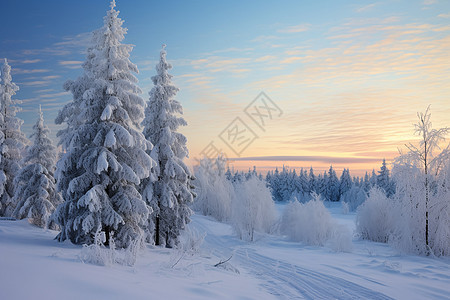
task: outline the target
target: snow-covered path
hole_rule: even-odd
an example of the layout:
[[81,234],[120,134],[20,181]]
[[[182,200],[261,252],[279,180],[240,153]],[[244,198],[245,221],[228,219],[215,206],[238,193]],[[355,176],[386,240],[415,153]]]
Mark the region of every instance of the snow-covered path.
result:
[[[231,231],[229,236],[223,232],[227,231],[226,224],[223,227],[206,217],[200,216],[195,217],[191,226],[202,232],[206,233],[205,246],[222,258],[233,255],[232,262],[236,268],[244,268],[248,273],[261,280],[261,285],[270,294],[279,299],[393,299],[379,292],[378,292],[344,279],[329,274],[318,272],[314,270],[300,266],[295,261],[289,262],[285,261],[281,258],[277,258],[269,255],[260,254],[258,250],[261,246],[256,243],[256,245],[238,241],[233,237]],[[276,242],[276,238],[272,237],[272,247]],[[269,242],[265,247],[271,247]],[[271,239],[271,237],[264,237],[267,239]]]
[[[207,233],[203,247],[218,259],[226,259],[233,255],[230,262],[234,267],[259,280],[259,284],[269,295],[279,299],[450,299],[450,260],[446,258],[434,258],[400,255],[388,245],[353,239],[353,249],[351,253],[336,253],[328,247],[313,247],[291,242],[284,237],[269,235],[259,236],[254,243],[239,241],[229,225],[220,223],[208,217],[195,215],[190,226],[202,233]],[[341,214],[339,204],[327,208],[337,222],[354,230],[354,214],[346,215]],[[279,211],[284,208],[279,206]]]
[[258,254],[255,250],[240,249],[237,253],[243,262],[247,262],[248,266],[256,276],[260,276],[267,283],[266,288],[273,294],[279,297],[289,299],[381,299],[393,299],[382,294],[341,278],[301,267],[295,264],[288,263]]

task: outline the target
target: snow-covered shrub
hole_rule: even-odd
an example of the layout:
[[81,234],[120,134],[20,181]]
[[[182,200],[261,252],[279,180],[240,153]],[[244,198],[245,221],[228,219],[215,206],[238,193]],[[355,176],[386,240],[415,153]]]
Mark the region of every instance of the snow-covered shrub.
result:
[[294,201],[290,203],[285,207],[281,223],[281,232],[286,235],[292,240],[298,242],[303,242],[309,245],[319,246],[323,246],[327,240],[331,238],[332,234],[332,219],[330,214],[323,204],[319,196],[315,195],[313,200],[305,203]]
[[197,231],[197,230],[187,227],[183,232],[180,237],[180,242],[178,246],[177,247],[178,250],[189,255],[194,255],[199,253],[202,245],[206,236],[206,233],[202,234]]
[[384,191],[380,188],[374,186],[369,192],[369,196],[365,202],[357,209],[356,222],[356,229],[358,234],[361,238],[379,242],[388,242],[395,228],[394,208],[395,208],[393,201],[387,198]]
[[220,157],[218,157],[214,162],[206,158],[200,161],[200,165],[195,168],[195,190],[197,196],[193,205],[193,209],[200,212],[204,215],[212,216],[219,221],[229,221],[231,216],[231,207],[234,196],[235,197],[233,184],[228,180],[223,172],[225,160]]
[[329,212],[324,205],[320,196],[313,192],[311,201],[304,203],[297,201],[293,201],[286,206],[283,213],[281,221],[281,233],[285,234],[293,241],[302,242],[308,245],[319,246],[323,246],[329,243],[332,249],[336,251],[342,251],[347,252],[352,250],[352,236],[347,227],[337,224],[332,218]]
[[350,189],[341,196],[341,201],[348,204],[349,211],[356,211],[356,210],[367,198],[367,196],[363,188],[353,185]]
[[339,252],[351,252],[352,248],[353,248],[352,241],[352,234],[350,230],[347,226],[338,224],[334,224],[330,241],[330,246],[334,251]]
[[254,231],[266,232],[270,232],[276,219],[276,212],[270,191],[266,186],[265,182],[255,177],[253,177],[248,180],[241,183],[236,183],[235,187],[236,191],[236,196],[232,205],[232,223],[234,228],[241,239],[249,241],[254,241]]
[[313,199],[311,195],[311,193],[309,193],[301,191],[295,191],[292,195],[290,200],[291,202],[296,200],[297,201],[301,203],[305,203],[310,201]]
[[114,240],[111,236],[107,247],[105,246],[106,238],[105,232],[98,230],[95,234],[94,239],[94,243],[89,245],[85,244],[83,246],[79,257],[82,262],[92,264],[103,266],[110,266],[114,264],[117,264],[129,266],[134,266],[136,262],[140,250],[143,246],[143,242],[142,238],[131,241],[128,247],[124,249],[116,249]]
[[92,264],[103,266],[109,266],[113,265],[116,259],[116,253],[114,241],[111,239],[109,242],[109,248],[103,245],[106,241],[106,237],[105,232],[97,231],[94,238],[94,243],[89,245],[84,244],[82,250],[80,254],[80,259],[83,263],[87,263]]
[[436,256],[450,256],[450,163],[448,163],[445,169],[441,172],[439,181],[437,191],[433,200],[434,204],[431,209],[431,228],[435,228],[432,231],[432,248]]
[[349,207],[349,206],[347,202],[341,202],[342,208],[342,213],[344,214],[348,214],[350,210]]

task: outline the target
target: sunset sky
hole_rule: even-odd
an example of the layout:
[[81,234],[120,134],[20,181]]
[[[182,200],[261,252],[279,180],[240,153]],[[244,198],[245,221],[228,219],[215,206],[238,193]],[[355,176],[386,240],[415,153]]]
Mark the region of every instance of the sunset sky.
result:
[[[139,80],[143,98],[147,100],[162,43],[167,44],[167,58],[173,65],[174,82],[180,89],[177,98],[184,106],[184,116],[189,125],[181,130],[187,136],[192,164],[211,144],[232,159],[231,165],[241,170],[256,165],[262,172],[277,166],[303,167],[323,170],[331,164],[337,169],[349,167],[353,175],[361,175],[364,170],[379,169],[383,157],[390,161],[405,143],[414,139],[413,126],[418,111],[424,111],[430,104],[434,128],[450,126],[450,0],[336,1],[133,1],[117,0],[117,8],[129,31],[124,42],[135,45],[130,58],[140,69]],[[23,111],[18,116],[24,120],[23,130],[28,137],[37,117],[37,107],[42,105],[47,123],[55,135],[59,128],[53,123],[58,110],[71,99],[71,95],[62,89],[63,82],[80,76],[90,32],[102,26],[110,1],[44,1],[2,0],[0,24],[0,58],[6,57],[13,69],[13,80],[21,87],[15,98],[23,100]],[[262,103],[260,98],[252,102],[262,91],[272,113],[272,118],[264,117],[264,126],[257,126],[261,119],[251,113],[254,106]],[[230,130],[237,128],[251,134],[241,139],[243,144],[230,147]],[[268,111],[260,107],[260,113]]]

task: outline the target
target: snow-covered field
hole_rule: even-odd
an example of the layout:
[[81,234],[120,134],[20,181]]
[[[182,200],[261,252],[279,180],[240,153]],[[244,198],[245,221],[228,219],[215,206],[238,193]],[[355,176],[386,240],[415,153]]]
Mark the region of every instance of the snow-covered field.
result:
[[[259,235],[254,243],[240,241],[233,232],[230,226],[201,215],[194,215],[189,226],[191,230],[207,235],[198,253],[194,255],[174,249],[148,248],[141,252],[135,265],[131,267],[122,265],[98,266],[82,262],[82,247],[67,243],[58,243],[54,239],[56,232],[32,226],[25,221],[0,221],[0,299],[159,299],[262,299],[450,299],[450,259],[402,255],[391,249],[388,245],[354,239],[351,253],[336,253],[329,247],[313,247],[291,242],[287,238],[273,235]],[[342,215],[340,204],[334,203],[328,207],[334,219],[353,230],[355,214]],[[228,259],[231,255],[231,260],[220,267],[213,266],[220,261]],[[280,212],[285,205],[277,205]]]

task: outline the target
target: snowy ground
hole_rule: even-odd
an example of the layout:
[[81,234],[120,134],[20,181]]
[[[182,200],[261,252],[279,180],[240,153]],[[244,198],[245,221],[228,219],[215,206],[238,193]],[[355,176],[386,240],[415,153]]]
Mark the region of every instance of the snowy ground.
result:
[[[219,223],[210,218],[196,215],[189,226],[207,235],[199,253],[193,256],[176,250],[149,248],[141,253],[134,267],[120,265],[100,266],[83,263],[80,258],[81,247],[66,243],[59,243],[53,240],[56,233],[31,226],[25,221],[0,221],[0,299],[62,299],[155,299],[159,297],[166,299],[366,299],[450,299],[450,259],[419,257],[398,254],[387,245],[354,239],[352,253],[335,253],[328,247],[313,247],[290,242],[286,238],[268,235],[259,236],[255,243],[243,242],[237,239],[229,225]],[[329,208],[333,218],[354,230],[354,214],[341,215],[339,205],[335,204]],[[222,269],[213,266],[221,260],[228,259],[232,254],[231,260]],[[280,211],[284,205],[277,205]]]

